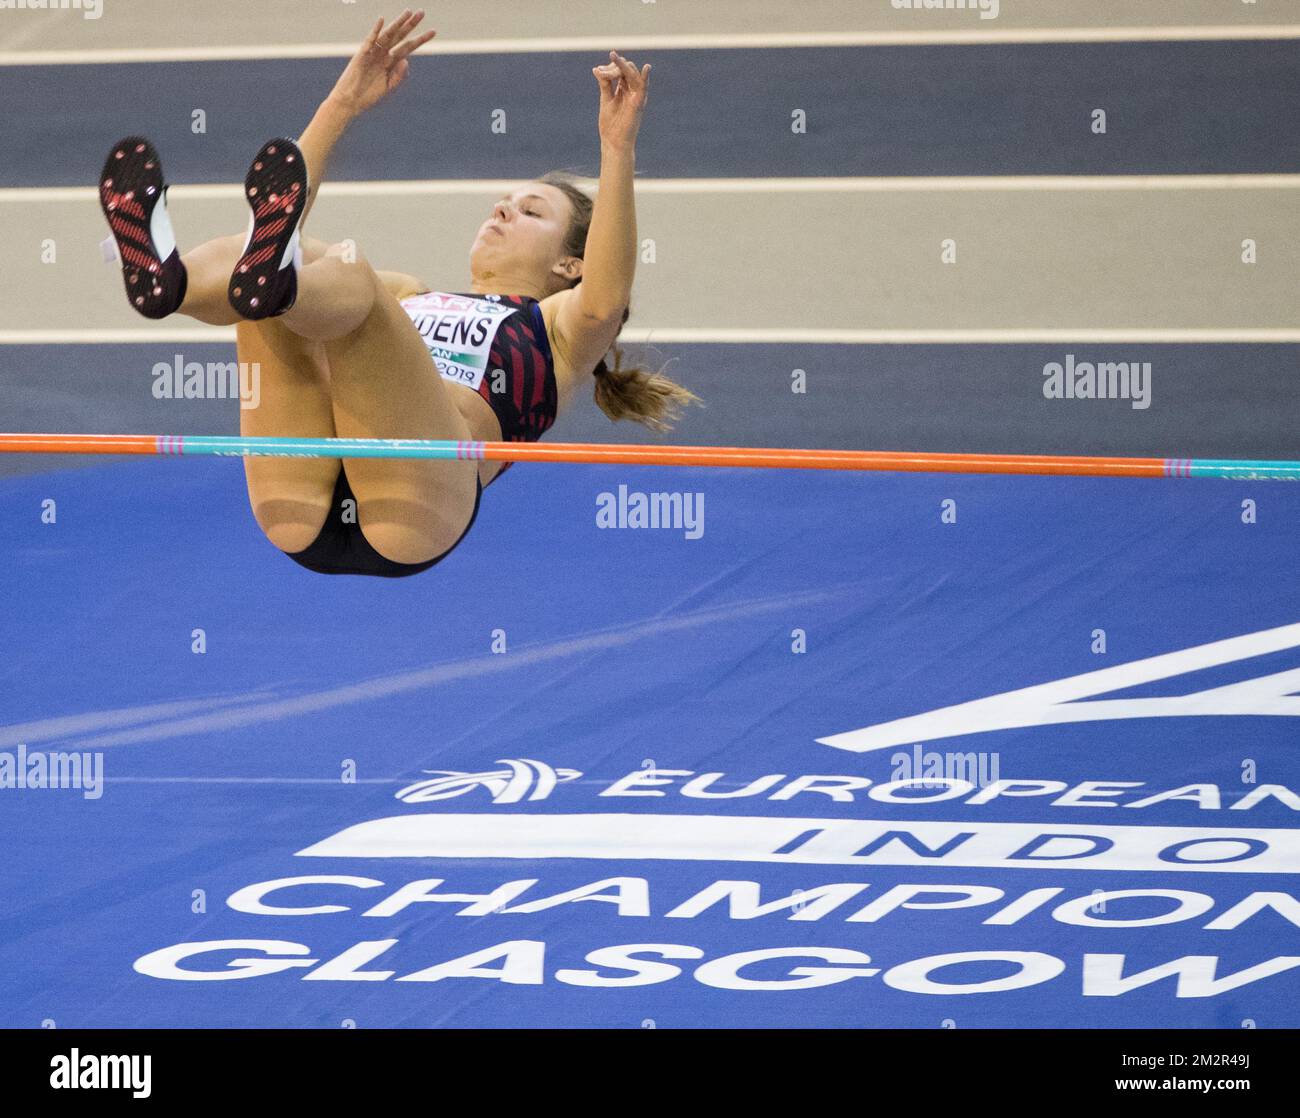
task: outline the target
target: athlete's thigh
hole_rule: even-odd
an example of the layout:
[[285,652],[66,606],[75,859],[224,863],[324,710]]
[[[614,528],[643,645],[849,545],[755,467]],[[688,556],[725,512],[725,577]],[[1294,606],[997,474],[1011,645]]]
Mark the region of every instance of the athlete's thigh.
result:
[[[440,378],[422,338],[394,295],[379,289],[372,310],[360,327],[344,338],[326,343],[336,431],[340,437],[466,440],[472,436],[453,393],[466,391]],[[397,562],[419,562],[445,551],[457,541],[472,515],[476,497],[477,463],[463,460],[345,459],[345,469],[358,502],[358,521],[373,547]]]
[[[327,362],[323,346],[303,340],[272,319],[257,323],[241,322],[236,329],[241,378],[251,389],[248,401],[241,401],[241,432],[247,436],[323,438],[335,435]],[[340,465],[339,459],[305,458],[245,457],[244,464],[250,502],[257,521],[275,545],[288,552],[303,550],[315,539],[329,511]]]

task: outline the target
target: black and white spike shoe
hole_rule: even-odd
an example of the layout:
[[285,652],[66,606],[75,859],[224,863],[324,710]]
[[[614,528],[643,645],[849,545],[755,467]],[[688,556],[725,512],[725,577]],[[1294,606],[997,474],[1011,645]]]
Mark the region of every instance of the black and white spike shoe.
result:
[[229,301],[242,318],[256,320],[281,315],[292,307],[297,297],[297,271],[303,265],[298,232],[307,199],[308,187],[306,167],[301,152],[292,140],[282,138],[268,141],[253,160],[245,180],[245,198],[252,212],[246,245],[232,273],[228,291]]
[[175,312],[182,305],[187,289],[187,272],[181,261],[166,206],[167,187],[156,150],[146,138],[135,136],[122,139],[108,153],[99,181],[100,202],[118,249],[127,296],[134,310],[148,318],[159,319]]

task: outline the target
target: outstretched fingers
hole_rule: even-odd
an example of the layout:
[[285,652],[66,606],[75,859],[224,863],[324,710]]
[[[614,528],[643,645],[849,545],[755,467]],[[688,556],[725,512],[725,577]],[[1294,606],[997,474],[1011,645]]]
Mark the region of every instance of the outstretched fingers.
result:
[[406,25],[410,20],[413,14],[408,8],[390,24],[379,33],[375,44],[385,50],[391,49],[394,44],[399,41]]
[[384,49],[390,51],[402,44],[406,37],[423,21],[425,13],[421,10],[413,12],[407,8],[388,29],[380,33],[377,40],[377,44]]
[[435,37],[438,32],[431,30],[415,38],[408,40],[390,51],[391,56],[398,61],[403,60]]

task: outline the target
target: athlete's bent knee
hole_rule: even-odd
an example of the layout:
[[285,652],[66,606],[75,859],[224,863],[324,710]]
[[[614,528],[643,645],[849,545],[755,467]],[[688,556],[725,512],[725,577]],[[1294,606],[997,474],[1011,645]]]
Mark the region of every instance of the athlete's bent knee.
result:
[[279,500],[262,500],[253,506],[255,519],[268,540],[281,551],[292,554],[305,550],[318,538],[331,510],[329,502],[310,502]]
[[356,266],[363,269],[373,271],[371,264],[358,247],[355,241],[349,239],[328,245],[324,252],[324,259],[337,259],[343,263]]

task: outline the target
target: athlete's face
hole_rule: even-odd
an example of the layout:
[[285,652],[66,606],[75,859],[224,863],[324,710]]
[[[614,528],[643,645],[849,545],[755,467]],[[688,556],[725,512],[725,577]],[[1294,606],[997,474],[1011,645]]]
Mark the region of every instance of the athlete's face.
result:
[[470,252],[471,269],[475,275],[492,274],[516,279],[533,278],[544,286],[562,287],[564,277],[555,273],[557,266],[570,259],[563,254],[571,216],[571,206],[563,192],[548,184],[533,182],[520,185],[496,202],[489,217],[482,224]]

